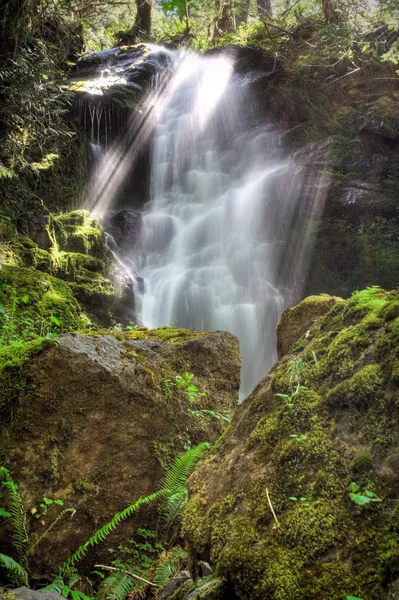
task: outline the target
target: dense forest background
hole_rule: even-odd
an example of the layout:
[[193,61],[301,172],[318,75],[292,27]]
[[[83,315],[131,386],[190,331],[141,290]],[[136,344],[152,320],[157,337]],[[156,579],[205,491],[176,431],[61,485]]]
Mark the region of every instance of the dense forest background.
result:
[[47,2],[23,0],[2,0],[0,28],[1,84],[0,100],[1,176],[10,176],[23,167],[34,171],[44,156],[55,153],[70,142],[73,133],[67,128],[63,118],[69,94],[62,83],[80,55],[90,51],[96,51],[116,45],[133,44],[142,41],[160,41],[178,46],[187,46],[200,51],[229,44],[252,44],[282,57],[286,53],[290,42],[297,39],[306,28],[317,26],[317,33],[296,61],[296,68],[302,65],[310,69],[318,64],[339,65],[344,73],[367,69],[369,65],[380,62],[391,65],[391,76],[395,77],[399,62],[398,13],[398,0],[349,0],[342,2],[311,0],[287,1],[255,0],[169,0],[125,2],[118,0],[99,0]]

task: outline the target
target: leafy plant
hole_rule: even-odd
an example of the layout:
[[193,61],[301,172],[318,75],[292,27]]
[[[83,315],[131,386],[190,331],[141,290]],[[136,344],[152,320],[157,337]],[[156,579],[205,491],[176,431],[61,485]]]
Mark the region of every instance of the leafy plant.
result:
[[59,499],[58,500],[54,500],[50,498],[44,497],[43,502],[39,504],[39,509],[35,509],[35,508],[31,510],[31,514],[32,514],[38,519],[44,516],[46,516],[50,508],[55,505],[63,506],[64,504],[63,500]]
[[188,553],[178,546],[177,546],[168,551],[166,551],[160,556],[158,564],[156,568],[153,580],[156,585],[162,587],[167,580],[175,576],[180,569],[183,561],[188,558]]
[[292,434],[289,436],[299,442],[303,441],[307,439],[307,435],[305,434]]
[[203,455],[210,447],[209,443],[204,442],[190,449],[182,455],[178,457],[166,472],[163,482],[163,487],[164,493],[161,495],[159,508],[161,516],[166,532],[182,518],[187,502],[188,497],[187,490],[187,480],[197,463]]
[[293,497],[289,497],[290,500],[294,502],[299,502],[302,506],[307,507],[313,506],[312,505],[313,501],[312,497],[299,497],[301,498]]
[[8,576],[11,582],[15,584],[23,583],[26,584],[28,579],[26,570],[29,539],[28,538],[26,523],[26,516],[21,497],[18,491],[18,487],[13,481],[10,472],[4,467],[0,467],[0,474],[1,488],[5,495],[5,500],[8,510],[2,508],[2,516],[9,519],[9,525],[11,532],[10,536],[12,544],[16,554],[17,560],[9,556],[2,554],[0,556],[0,563],[7,571]]
[[190,403],[192,404],[196,402],[198,398],[206,396],[206,394],[199,391],[198,387],[194,384],[192,382],[194,375],[186,372],[183,377],[178,375],[177,375],[175,379],[176,383],[175,384],[177,388],[182,388],[187,396]]
[[354,482],[352,482],[349,487],[349,497],[355,504],[359,505],[363,505],[367,504],[371,502],[382,502],[382,499],[378,497],[375,493],[369,490],[365,490],[364,492],[360,492],[359,486]]

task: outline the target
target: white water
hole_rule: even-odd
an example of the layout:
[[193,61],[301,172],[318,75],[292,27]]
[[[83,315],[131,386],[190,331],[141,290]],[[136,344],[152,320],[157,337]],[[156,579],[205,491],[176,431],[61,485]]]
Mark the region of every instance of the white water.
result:
[[[175,73],[169,85],[159,94],[150,95],[147,106],[156,127],[153,133],[151,171],[151,201],[145,206],[139,263],[134,265],[144,280],[145,292],[138,302],[143,323],[150,328],[170,325],[201,330],[226,330],[238,336],[243,357],[241,396],[246,396],[268,371],[276,358],[276,326],[283,309],[299,297],[306,274],[308,239],[297,248],[290,244],[290,231],[297,216],[306,172],[292,161],[283,160],[278,149],[279,136],[269,126],[258,127],[252,116],[253,101],[247,80],[233,73],[233,63],[221,56],[211,57],[174,53]],[[112,189],[118,189],[134,151],[129,154],[116,147],[103,160],[93,187],[108,190],[97,199],[103,210],[112,203]],[[323,191],[313,194],[309,192],[305,210],[311,215],[322,203]],[[112,184],[106,173],[112,170]]]
[[267,130],[241,131],[242,112],[250,109],[244,83],[232,75],[232,65],[223,57],[208,59],[188,54],[179,66],[173,86],[156,126],[152,155],[151,200],[144,216],[143,255],[140,273],[145,282],[145,293],[142,300],[142,317],[144,324],[151,328],[167,325],[203,330],[227,330],[239,337],[243,358],[242,395],[246,395],[265,374],[275,359],[275,329],[285,303],[284,294],[277,288],[274,257],[282,241],[272,233],[268,236],[267,206],[277,201],[271,194],[273,185],[285,166],[281,161],[267,159],[271,135]]

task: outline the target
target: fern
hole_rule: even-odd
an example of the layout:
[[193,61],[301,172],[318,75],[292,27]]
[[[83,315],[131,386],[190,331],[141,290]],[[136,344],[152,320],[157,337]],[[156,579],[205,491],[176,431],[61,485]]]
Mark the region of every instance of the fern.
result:
[[48,537],[48,536],[51,531],[55,526],[66,514],[71,513],[71,517],[73,517],[76,512],[77,511],[73,508],[67,508],[69,509],[64,509],[56,518],[51,524],[37,540],[34,544],[32,544],[29,550],[29,554],[33,552],[36,546],[40,544],[44,539]]
[[162,588],[166,581],[174,577],[181,567],[182,561],[186,559],[189,554],[179,547],[175,547],[168,552],[162,553],[155,571],[154,580],[154,584]]
[[65,584],[64,580],[62,576],[57,576],[51,583],[40,590],[41,591],[55,592],[61,595],[62,590],[65,585]]
[[7,570],[7,574],[10,579],[13,583],[17,585],[21,583],[28,586],[28,577],[26,572],[24,568],[17,562],[9,556],[0,553],[0,566]]
[[136,502],[117,514],[104,526],[95,532],[93,536],[77,549],[60,567],[58,575],[60,577],[67,572],[80,560],[84,557],[90,548],[104,541],[121,523],[139,509],[142,505],[147,504],[162,498],[160,509],[168,527],[175,522],[182,514],[186,504],[187,494],[187,490],[186,486],[188,478],[199,460],[210,447],[210,443],[203,443],[191,449],[181,456],[179,456],[168,470],[163,481],[163,486],[161,490],[144,498],[139,498]]
[[96,531],[94,535],[76,550],[74,554],[69,557],[61,566],[59,570],[59,575],[61,576],[71,568],[77,562],[83,558],[91,546],[94,546],[105,540],[118,526],[121,522],[129,517],[141,507],[142,505],[147,504],[157,499],[162,492],[157,492],[144,498],[139,498],[136,502],[114,516],[111,521],[100,529]]
[[162,500],[160,506],[160,511],[165,525],[167,531],[171,526],[182,518],[187,502],[187,481],[196,465],[203,455],[205,451],[209,449],[211,445],[205,442],[187,451],[186,453],[178,457],[168,470],[163,481],[163,490],[161,490]]
[[11,515],[10,519],[11,529],[11,539],[18,556],[18,561],[24,570],[27,565],[27,554],[29,541],[26,526],[26,516],[21,497],[18,491],[18,487],[13,481],[10,472],[4,467],[0,467],[0,480],[2,480],[2,486],[6,492],[6,502]]
[[103,580],[100,586],[97,596],[98,600],[124,600],[133,590],[136,592],[144,591],[145,587],[146,587],[144,583],[139,581],[134,578],[127,572],[123,570],[118,570],[112,573]]

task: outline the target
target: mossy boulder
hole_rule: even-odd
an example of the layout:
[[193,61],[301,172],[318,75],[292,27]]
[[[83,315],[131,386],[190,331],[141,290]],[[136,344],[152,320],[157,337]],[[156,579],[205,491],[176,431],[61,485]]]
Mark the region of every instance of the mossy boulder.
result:
[[362,130],[372,133],[394,140],[399,139],[399,113],[398,109],[399,97],[399,92],[395,92],[391,95],[383,96],[377,100],[368,111],[362,126]]
[[278,358],[283,357],[290,349],[310,328],[318,318],[329,311],[332,306],[338,302],[342,301],[342,299],[323,294],[318,296],[312,296],[308,297],[295,307],[285,310],[278,324],[277,331],[277,346]]
[[[26,354],[19,368],[6,368],[0,377],[12,400],[3,406],[3,428],[0,437],[3,459],[19,486],[28,513],[39,505],[44,497],[64,500],[64,508],[77,509],[73,519],[69,514],[58,523],[34,559],[34,576],[51,575],[64,560],[117,512],[159,488],[166,468],[186,447],[205,441],[215,442],[228,423],[220,415],[231,415],[237,402],[240,377],[240,356],[237,339],[227,332],[203,333],[167,328],[153,331],[140,330],[123,333],[117,330],[113,336],[100,331],[95,335],[65,334],[48,348],[41,349],[30,359]],[[121,541],[130,539],[140,527],[155,528],[158,520],[157,509],[155,505],[139,513],[122,527],[109,543],[95,550],[87,560],[92,565],[95,559],[108,557],[108,545],[117,547]],[[186,372],[194,374],[193,381],[205,395],[192,404],[183,389],[176,386],[176,375],[184,376]],[[31,518],[31,539],[35,542],[58,514],[54,509],[53,514],[39,519]]]
[[387,293],[378,288],[370,288],[344,301],[332,302],[330,310],[318,318],[299,342],[297,351],[284,356],[255,390],[238,409],[230,426],[212,452],[197,468],[189,481],[189,501],[184,520],[183,532],[191,550],[194,572],[197,559],[208,560],[234,587],[236,595],[242,600],[341,600],[349,596],[371,600],[392,599],[399,574],[399,513],[397,501],[399,489],[399,391],[398,368],[399,344],[399,291]]

